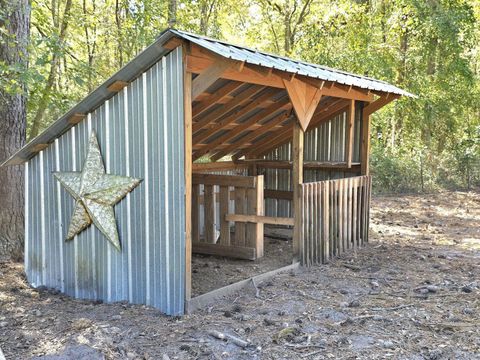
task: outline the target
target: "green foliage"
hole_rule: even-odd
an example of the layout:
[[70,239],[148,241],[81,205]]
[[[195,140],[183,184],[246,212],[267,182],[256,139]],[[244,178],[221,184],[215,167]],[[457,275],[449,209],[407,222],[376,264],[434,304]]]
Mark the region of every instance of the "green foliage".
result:
[[[376,177],[377,189],[385,191],[413,191],[430,190],[439,187],[466,187],[479,185],[480,152],[479,148],[480,108],[480,0],[313,0],[183,0],[176,2],[176,27],[268,51],[290,56],[391,82],[419,96],[416,100],[402,99],[373,115],[372,122],[372,169]],[[33,0],[30,51],[30,70],[7,68],[0,63],[0,86],[11,91],[21,91],[17,84],[28,83],[29,95],[29,125],[34,120],[44,98],[48,99],[47,108],[41,118],[41,129],[46,126],[127,62],[152,41],[167,26],[169,1],[147,0],[72,0],[71,16],[65,16],[65,1]],[[68,25],[65,39],[61,38],[61,23],[66,18]],[[53,85],[49,88],[45,86],[52,74],[53,66]]]

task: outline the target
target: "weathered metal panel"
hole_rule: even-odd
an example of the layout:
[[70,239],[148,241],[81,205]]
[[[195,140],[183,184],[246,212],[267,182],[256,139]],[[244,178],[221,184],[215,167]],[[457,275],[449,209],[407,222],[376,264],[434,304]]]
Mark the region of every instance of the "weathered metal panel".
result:
[[[183,65],[180,47],[159,61],[129,85],[88,115],[86,119],[57,139],[55,143],[27,162],[26,169],[26,225],[25,263],[28,280],[34,286],[45,286],[57,289],[77,298],[102,300],[106,302],[126,301],[154,306],[168,314],[182,314],[184,310],[185,246],[184,160],[183,121]],[[64,242],[73,209],[74,200],[53,177],[52,171],[81,171],[87,150],[89,137],[92,130],[96,132],[106,172],[142,178],[143,183],[115,206],[115,215],[122,248],[121,252],[117,251],[94,225],[79,233],[72,241]]]

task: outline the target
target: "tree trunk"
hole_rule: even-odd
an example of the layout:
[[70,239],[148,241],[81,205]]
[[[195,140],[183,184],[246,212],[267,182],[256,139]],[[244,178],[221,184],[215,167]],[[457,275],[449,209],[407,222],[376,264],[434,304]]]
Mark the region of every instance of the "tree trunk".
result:
[[[50,64],[50,72],[35,115],[29,135],[29,139],[32,139],[38,135],[40,131],[43,118],[47,108],[51,92],[57,76],[58,64],[60,60],[57,52],[53,52]],[[62,20],[59,31],[58,40],[61,48],[66,36],[67,30],[69,23],[70,12],[72,4],[72,0],[67,0]],[[54,17],[53,22],[56,23],[57,21]]]
[[176,24],[177,20],[176,21],[177,7],[177,0],[169,0],[168,3],[168,27],[170,28],[174,28]]
[[[0,169],[0,259],[6,259],[21,260],[23,252],[24,232],[24,195],[23,191],[24,183],[24,175],[23,166],[11,166]],[[0,62],[4,62],[6,66],[19,67],[25,72],[28,64],[27,50],[30,22],[30,9],[28,0],[0,0],[1,15],[0,20],[0,40]],[[8,92],[0,86],[0,158],[5,159],[25,144],[26,115],[26,90],[23,83],[20,89],[14,93]]]

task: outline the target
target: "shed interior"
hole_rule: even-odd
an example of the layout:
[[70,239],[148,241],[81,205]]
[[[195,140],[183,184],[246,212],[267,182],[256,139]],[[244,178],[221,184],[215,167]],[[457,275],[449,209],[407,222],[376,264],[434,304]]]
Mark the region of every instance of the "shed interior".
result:
[[368,175],[369,133],[369,115],[401,95],[327,81],[224,57],[194,43],[174,37],[164,46],[173,48],[183,46],[185,67],[184,82],[186,158],[187,194],[187,212],[192,214],[187,233],[187,303],[191,297],[235,281],[296,262],[306,265],[325,262],[330,257],[352,247],[359,246],[368,239],[368,208],[370,196],[370,179]]

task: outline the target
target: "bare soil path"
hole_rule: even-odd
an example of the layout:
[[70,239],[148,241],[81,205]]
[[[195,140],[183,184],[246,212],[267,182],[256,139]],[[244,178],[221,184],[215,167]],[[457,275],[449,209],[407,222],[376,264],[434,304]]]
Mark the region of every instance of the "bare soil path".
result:
[[[480,359],[480,193],[443,192],[439,194],[418,196],[378,197],[373,199],[370,244],[364,248],[339,258],[324,266],[279,275],[267,282],[258,284],[258,297],[253,287],[208,309],[180,318],[166,317],[153,308],[123,304],[96,304],[72,299],[58,294],[30,289],[24,281],[22,264],[0,263],[0,347],[7,359],[41,358],[46,359],[331,359]],[[244,348],[231,340],[222,340],[208,334],[213,330],[250,342]]]

